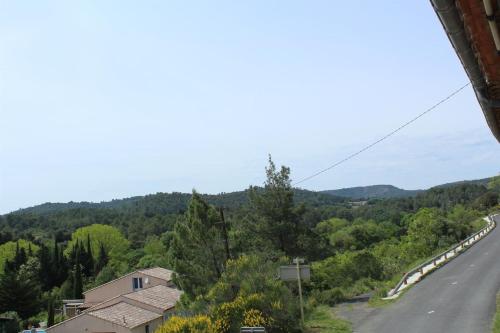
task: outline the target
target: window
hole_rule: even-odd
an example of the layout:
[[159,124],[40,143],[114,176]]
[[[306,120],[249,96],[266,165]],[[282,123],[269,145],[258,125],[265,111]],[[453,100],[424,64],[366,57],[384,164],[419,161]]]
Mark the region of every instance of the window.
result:
[[133,290],[143,289],[143,285],[142,278],[138,277],[140,278],[133,278]]
[[145,328],[145,333],[150,333],[149,325],[146,325]]

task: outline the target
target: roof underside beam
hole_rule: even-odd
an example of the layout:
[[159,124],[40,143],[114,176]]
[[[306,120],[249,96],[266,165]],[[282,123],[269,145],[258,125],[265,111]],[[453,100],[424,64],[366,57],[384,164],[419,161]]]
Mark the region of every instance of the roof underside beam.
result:
[[500,58],[494,42],[484,7],[483,0],[431,0],[432,5],[440,20],[446,33],[460,60],[470,80],[489,127],[496,138],[500,143]]

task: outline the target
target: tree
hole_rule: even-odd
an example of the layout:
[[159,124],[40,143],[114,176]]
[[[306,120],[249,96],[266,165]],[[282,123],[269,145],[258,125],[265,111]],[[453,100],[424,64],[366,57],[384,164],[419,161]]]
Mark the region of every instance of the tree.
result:
[[85,242],[90,236],[90,247],[93,254],[99,253],[101,244],[103,245],[109,258],[110,264],[115,266],[117,270],[126,270],[128,266],[126,255],[129,249],[129,242],[118,229],[112,226],[99,224],[94,224],[89,226],[83,227],[78,229],[72,234],[71,239],[65,251],[66,256],[71,257],[71,252],[75,245]]
[[204,294],[212,284],[218,280],[224,270],[226,253],[224,248],[222,231],[218,224],[220,223],[220,217],[215,208],[204,201],[199,194],[194,191],[185,218],[180,220],[175,224],[174,229],[170,236],[169,258],[176,273],[175,278],[179,286],[191,297]]
[[86,247],[82,250],[83,257],[82,258],[83,272],[85,276],[89,277],[93,275],[94,271],[94,266],[95,266],[92,249],[90,237],[90,233],[88,234],[87,235],[87,243]]
[[63,248],[59,246],[56,239],[54,239],[53,248],[52,250],[50,271],[52,276],[53,286],[60,286],[68,277],[68,272],[70,268],[66,259],[63,253]]
[[0,246],[0,273],[4,271],[4,267],[7,260],[14,263],[16,270],[23,263],[26,261],[27,257],[26,252],[31,245],[32,252],[36,254],[40,247],[32,243],[23,239],[20,239],[16,241],[10,241],[1,245]]
[[40,271],[41,273],[39,278],[42,286],[42,290],[46,291],[50,289],[55,286],[54,282],[55,272],[56,268],[50,257],[49,249],[44,245],[42,244],[39,251],[37,256],[40,263]]
[[486,210],[495,206],[499,203],[499,194],[496,192],[490,191],[485,193],[475,200],[474,204],[477,208],[481,209]]
[[168,266],[167,249],[161,240],[156,236],[151,236],[146,242],[144,246],[144,251],[145,255],[141,258],[137,266],[141,268],[156,267],[154,266],[166,267]]
[[442,236],[447,234],[447,223],[443,217],[437,209],[426,208],[422,208],[409,219],[408,232],[408,240],[411,244],[412,254],[416,258],[424,257],[431,254],[436,249],[445,244],[440,244],[441,235]]
[[54,325],[55,321],[54,302],[53,298],[51,297],[49,297],[47,307],[47,327],[50,327]]
[[94,270],[94,272],[97,276],[101,271],[107,264],[108,262],[108,257],[105,248],[103,244],[100,244],[98,257],[97,258]]
[[74,270],[73,275],[74,273],[73,284],[73,297],[76,299],[80,299],[84,296],[82,295],[83,291],[83,282],[81,266],[79,260],[77,259]]
[[497,177],[493,177],[489,182],[487,186],[488,189],[495,191],[500,192],[500,176],[495,176]]
[[279,265],[286,261],[273,262],[257,255],[243,255],[236,259],[229,260],[225,271],[220,279],[209,291],[207,297],[214,321],[218,332],[237,332],[241,326],[266,326],[268,332],[293,332],[298,326],[298,309],[297,299],[282,281],[276,279],[276,272]]
[[40,299],[40,290],[37,281],[35,281],[30,278],[26,278],[13,271],[6,271],[0,278],[0,312],[11,311],[15,311],[24,319],[36,314],[40,308],[38,300]]
[[249,193],[250,205],[254,214],[252,214],[249,228],[253,232],[255,237],[261,237],[265,239],[276,248],[291,256],[296,255],[299,249],[297,247],[299,235],[301,232],[300,220],[301,216],[304,212],[302,207],[295,207],[294,200],[294,193],[291,185],[290,174],[290,168],[283,166],[278,172],[270,155],[269,157],[269,164],[266,168],[266,174],[267,178],[263,189],[251,187]]

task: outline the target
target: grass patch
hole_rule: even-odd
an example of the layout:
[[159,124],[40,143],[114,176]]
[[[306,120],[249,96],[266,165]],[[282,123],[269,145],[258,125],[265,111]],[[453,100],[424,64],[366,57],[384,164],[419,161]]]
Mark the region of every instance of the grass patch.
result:
[[351,333],[352,331],[350,323],[335,316],[331,308],[324,305],[320,305],[312,310],[307,316],[305,322],[305,333]]
[[488,223],[485,221],[483,217],[477,219],[472,222],[472,226],[475,233],[476,232],[487,226]]
[[500,294],[497,294],[496,301],[496,313],[494,317],[493,323],[493,327],[492,332],[495,333],[500,333]]

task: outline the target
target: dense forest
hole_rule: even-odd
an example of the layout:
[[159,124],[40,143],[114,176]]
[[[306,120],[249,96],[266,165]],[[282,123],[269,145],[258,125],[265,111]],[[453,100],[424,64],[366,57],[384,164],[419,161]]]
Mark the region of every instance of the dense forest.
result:
[[290,263],[293,257],[303,257],[312,267],[312,279],[305,286],[307,313],[322,304],[331,305],[369,291],[376,295],[384,295],[405,270],[417,262],[463,239],[483,225],[482,216],[499,207],[500,177],[491,178],[487,182],[450,184],[401,198],[369,199],[362,205],[355,205],[347,198],[292,188],[289,168],[277,168],[270,158],[264,185],[239,192],[214,195],[163,193],[102,203],[45,204],[0,216],[0,312],[17,319],[23,327],[46,320],[49,325],[64,319],[59,311],[62,299],[81,298],[83,291],[138,268],[161,266],[176,271],[175,282],[185,292],[178,307],[179,316],[173,316],[159,329],[163,333],[186,332],[238,332],[241,325],[266,326],[269,332],[302,332],[296,286],[276,279],[277,266]]

